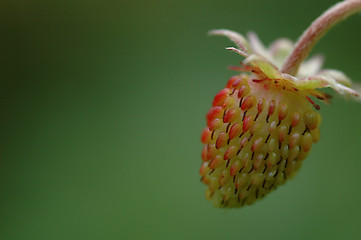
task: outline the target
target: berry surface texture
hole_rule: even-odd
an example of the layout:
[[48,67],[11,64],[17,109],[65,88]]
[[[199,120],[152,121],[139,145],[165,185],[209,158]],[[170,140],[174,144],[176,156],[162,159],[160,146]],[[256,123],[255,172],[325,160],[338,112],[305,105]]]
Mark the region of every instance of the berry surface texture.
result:
[[231,77],[225,87],[215,95],[211,108],[206,115],[207,125],[202,132],[201,141],[204,145],[201,155],[202,159],[200,170],[201,180],[207,187],[206,198],[212,201],[215,207],[239,207],[252,204],[258,199],[262,198],[294,176],[310,152],[313,144],[319,141],[321,119],[319,102],[330,103],[331,96],[323,91],[324,88],[331,88],[337,93],[345,97],[352,97],[359,100],[360,96],[358,88],[343,72],[332,69],[323,69],[323,58],[320,54],[307,59],[313,46],[330,28],[340,21],[361,10],[361,0],[348,0],[336,4],[314,21],[311,25],[302,35],[296,43],[284,38],[276,40],[267,47],[263,44],[255,33],[251,32],[245,37],[238,33],[225,29],[213,30],[209,34],[224,36],[230,39],[236,46],[226,48],[245,58],[238,66],[231,66],[230,69],[240,73]]

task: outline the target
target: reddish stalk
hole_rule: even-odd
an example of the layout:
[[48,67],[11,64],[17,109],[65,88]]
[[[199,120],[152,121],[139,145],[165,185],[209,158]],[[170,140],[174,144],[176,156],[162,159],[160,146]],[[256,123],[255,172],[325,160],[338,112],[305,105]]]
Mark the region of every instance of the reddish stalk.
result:
[[290,55],[288,57],[282,68],[282,72],[290,74],[295,76],[302,62],[306,59],[313,47],[322,36],[331,28],[337,23],[358,12],[361,11],[361,0],[345,0],[335,5],[328,10],[324,13],[311,24],[309,28],[305,31],[299,39]]

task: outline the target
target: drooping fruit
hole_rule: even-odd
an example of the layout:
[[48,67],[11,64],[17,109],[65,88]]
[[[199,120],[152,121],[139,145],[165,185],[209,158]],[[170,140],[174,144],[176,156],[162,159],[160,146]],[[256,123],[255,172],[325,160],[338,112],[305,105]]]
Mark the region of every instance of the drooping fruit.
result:
[[253,76],[241,74],[231,78],[226,87],[216,95],[213,104],[207,115],[207,126],[203,131],[201,139],[205,145],[202,154],[203,163],[200,172],[203,182],[208,185],[207,198],[213,199],[215,206],[235,207],[253,203],[257,199],[261,198],[282,184],[298,170],[311,149],[312,143],[318,141],[319,137],[320,114],[316,111],[306,98],[294,90],[286,90],[283,85],[279,85],[269,79],[260,81]]
[[230,68],[242,72],[229,80],[225,88],[215,95],[212,106],[206,115],[207,125],[201,135],[201,140],[204,145],[202,152],[202,162],[200,170],[201,181],[208,186],[206,197],[212,201],[216,207],[238,207],[251,204],[264,196],[295,175],[312,148],[313,143],[317,142],[320,137],[319,127],[322,120],[318,111],[320,107],[313,99],[329,102],[330,95],[318,90],[328,87],[345,96],[359,97],[359,93],[352,88],[352,83],[342,72],[335,70],[321,70],[323,58],[316,56],[307,61],[303,61],[307,56],[315,42],[332,26],[339,21],[361,9],[361,0],[342,1],[326,12],[307,29],[295,45],[289,39],[281,39],[276,41],[267,49],[254,33],[249,34],[248,40],[238,33],[227,30],[214,30],[210,34],[226,36],[236,44],[238,48],[231,47],[227,48],[245,57],[241,65]]

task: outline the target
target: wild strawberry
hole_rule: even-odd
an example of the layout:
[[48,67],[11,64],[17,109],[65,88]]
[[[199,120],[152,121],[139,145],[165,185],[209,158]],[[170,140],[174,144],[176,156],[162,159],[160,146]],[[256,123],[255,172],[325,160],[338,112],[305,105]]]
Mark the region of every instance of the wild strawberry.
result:
[[[312,148],[312,144],[318,141],[320,137],[319,129],[321,118],[318,112],[320,108],[310,97],[314,97],[328,103],[330,96],[316,89],[329,87],[344,95],[359,96],[357,92],[351,88],[351,81],[341,72],[334,70],[320,70],[322,63],[322,58],[318,56],[302,63],[311,49],[306,47],[307,44],[312,46],[326,30],[342,18],[346,17],[361,9],[361,0],[355,1],[346,1],[336,5],[315,21],[294,47],[290,40],[284,39],[276,40],[267,50],[254,33],[249,34],[248,41],[240,34],[227,30],[214,30],[210,34],[228,36],[239,48],[226,48],[246,57],[239,67],[232,67],[233,71],[238,69],[241,73],[230,78],[225,87],[214,98],[212,107],[206,115],[207,127],[202,131],[201,140],[204,145],[201,156],[203,160],[200,170],[201,181],[208,186],[206,197],[213,200],[215,206],[236,207],[251,204],[276,188],[294,175],[300,167]],[[353,4],[352,12],[350,12],[350,4]]]

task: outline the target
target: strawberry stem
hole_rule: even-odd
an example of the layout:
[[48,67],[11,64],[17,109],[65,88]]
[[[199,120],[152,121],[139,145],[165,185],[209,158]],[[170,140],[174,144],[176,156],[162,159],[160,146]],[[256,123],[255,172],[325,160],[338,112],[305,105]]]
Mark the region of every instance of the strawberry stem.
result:
[[290,74],[294,76],[296,75],[301,64],[305,60],[309,54],[313,47],[322,36],[331,28],[337,23],[358,12],[361,11],[361,0],[345,0],[335,5],[325,12],[310,25],[310,27],[306,29],[297,42],[293,50],[288,57],[282,68],[282,72]]

